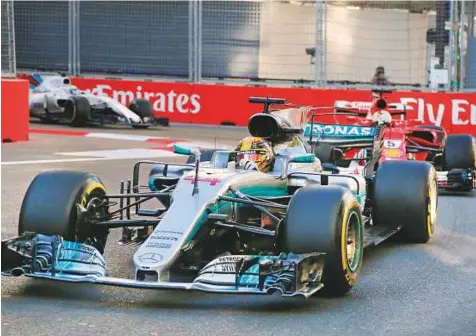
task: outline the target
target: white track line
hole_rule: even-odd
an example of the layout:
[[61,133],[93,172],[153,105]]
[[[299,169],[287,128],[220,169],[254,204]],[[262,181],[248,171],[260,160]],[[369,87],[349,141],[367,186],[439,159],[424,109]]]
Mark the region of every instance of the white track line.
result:
[[162,139],[166,140],[168,138],[164,138],[149,136],[141,135],[137,135],[121,133],[89,133],[85,135],[85,137],[96,138],[106,139],[119,140],[123,140],[142,141],[146,141],[150,139]]
[[129,149],[125,150],[106,150],[102,151],[76,152],[53,153],[57,155],[68,156],[88,156],[90,157],[76,158],[52,159],[16,161],[11,161],[1,162],[1,166],[23,165],[34,164],[64,163],[100,161],[115,160],[128,160],[169,158],[180,156],[180,154],[176,154],[172,152],[163,150],[145,149]]
[[12,161],[0,162],[1,166],[21,165],[36,164],[62,163],[77,162],[97,161],[108,160],[120,160],[120,158],[79,158],[75,159],[58,159],[42,160],[38,160],[16,161]]
[[156,149],[140,148],[132,148],[130,149],[125,149],[103,150],[90,151],[70,152],[60,152],[54,153],[54,155],[71,156],[96,157],[101,158],[134,159],[144,158],[167,157],[172,157],[180,155],[167,150]]

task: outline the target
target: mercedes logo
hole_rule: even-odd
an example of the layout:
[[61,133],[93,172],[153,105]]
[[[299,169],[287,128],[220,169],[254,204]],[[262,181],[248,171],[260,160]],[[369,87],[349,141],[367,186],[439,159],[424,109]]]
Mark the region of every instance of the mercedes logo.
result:
[[150,263],[157,263],[161,261],[162,261],[163,258],[161,254],[155,253],[146,253],[144,254],[143,254],[138,258],[140,262],[152,264]]

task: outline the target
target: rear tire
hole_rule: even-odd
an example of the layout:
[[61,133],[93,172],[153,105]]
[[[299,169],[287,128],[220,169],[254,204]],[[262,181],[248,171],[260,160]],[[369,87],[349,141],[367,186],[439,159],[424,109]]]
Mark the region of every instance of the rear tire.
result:
[[460,169],[476,169],[476,144],[474,139],[471,135],[465,134],[452,134],[447,137],[443,150],[443,170]]
[[421,161],[383,161],[377,170],[374,184],[372,213],[374,225],[395,228],[402,225],[399,235],[405,242],[420,243],[426,243],[434,235],[437,219],[438,196],[436,170],[430,163]]
[[[279,229],[278,238],[278,246],[288,252],[299,253],[326,252],[323,279],[324,286],[320,293],[331,296],[343,296],[353,288],[357,281],[362,265],[364,247],[363,242],[363,224],[361,210],[357,201],[350,191],[338,186],[323,186],[312,184],[298,190],[293,196],[289,204],[284,221]],[[355,252],[351,259],[348,255],[349,251]],[[350,240],[355,245],[349,245]],[[351,237],[347,234],[353,233]]]
[[[71,171],[47,171],[37,175],[31,183],[25,195],[21,206],[18,230],[19,236],[26,231],[48,235],[59,235],[66,240],[85,243],[95,247],[99,252],[103,253],[109,231],[109,228],[94,228],[89,222],[79,219],[77,205],[81,204],[84,208],[92,198],[96,197],[100,198],[106,194],[106,188],[98,177],[88,173]],[[100,215],[106,215],[108,209],[103,207]]]
[[64,112],[66,117],[70,123],[74,127],[81,127],[86,126],[88,122],[91,118],[91,108],[88,99],[84,97],[76,96],[72,96],[66,103]]

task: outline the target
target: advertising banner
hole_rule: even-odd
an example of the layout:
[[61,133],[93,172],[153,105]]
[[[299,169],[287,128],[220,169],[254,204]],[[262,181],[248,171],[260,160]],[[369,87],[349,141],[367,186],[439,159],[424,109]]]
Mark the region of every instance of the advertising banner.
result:
[[[81,89],[90,91],[95,94],[110,96],[125,104],[136,98],[146,98],[152,103],[156,116],[169,118],[171,122],[217,125],[224,124],[233,124],[239,126],[246,126],[249,118],[253,114],[261,111],[261,106],[249,103],[248,98],[254,96],[265,96],[286,99],[288,103],[317,106],[332,106],[336,100],[344,100],[354,102],[370,102],[372,97],[370,90],[323,89],[238,86],[213,84],[198,84],[125,80],[119,79],[79,78],[72,78],[73,83]],[[476,136],[476,93],[460,93],[396,91],[389,96],[390,103],[404,103],[408,105],[408,118],[421,120],[426,123],[445,127],[448,133],[470,133]]]

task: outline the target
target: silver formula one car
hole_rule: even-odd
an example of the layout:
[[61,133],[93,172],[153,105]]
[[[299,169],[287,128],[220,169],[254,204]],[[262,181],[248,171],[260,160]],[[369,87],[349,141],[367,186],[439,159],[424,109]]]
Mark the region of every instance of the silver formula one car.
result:
[[29,100],[30,112],[30,117],[34,117],[46,122],[67,122],[76,127],[87,126],[85,125],[123,124],[130,125],[134,128],[146,128],[150,126],[159,124],[167,126],[169,121],[164,118],[155,118],[153,114],[153,109],[151,104],[148,100],[142,99],[136,99],[126,106],[111,98],[106,96],[97,96],[84,91],[80,91],[77,87],[73,85],[70,78],[66,76],[41,76],[38,74],[34,73],[23,77],[30,81],[30,96]]
[[[49,171],[38,174],[29,187],[22,204],[18,228],[19,236],[2,242],[2,274],[68,282],[87,283],[142,288],[195,290],[224,293],[272,294],[309,297],[318,291],[335,296],[343,295],[351,290],[359,277],[365,248],[379,243],[394,235],[411,242],[426,243],[435,231],[437,206],[436,172],[428,162],[383,162],[372,180],[366,180],[361,174],[340,171],[334,166],[322,166],[302,137],[302,117],[305,111],[300,108],[269,112],[269,104],[278,99],[254,98],[250,101],[265,103],[265,110],[250,117],[249,128],[251,135],[269,140],[276,155],[274,165],[269,172],[239,169],[236,165],[236,151],[204,150],[176,147],[174,152],[189,155],[186,164],[171,164],[152,161],[140,161],[134,166],[132,182],[120,183],[120,193],[110,195],[99,178],[87,172],[65,171]],[[109,229],[122,228],[121,244],[138,244],[132,263],[132,278],[109,277],[104,254]],[[141,183],[141,166],[150,165],[146,183]],[[158,201],[160,206],[145,206]]]

